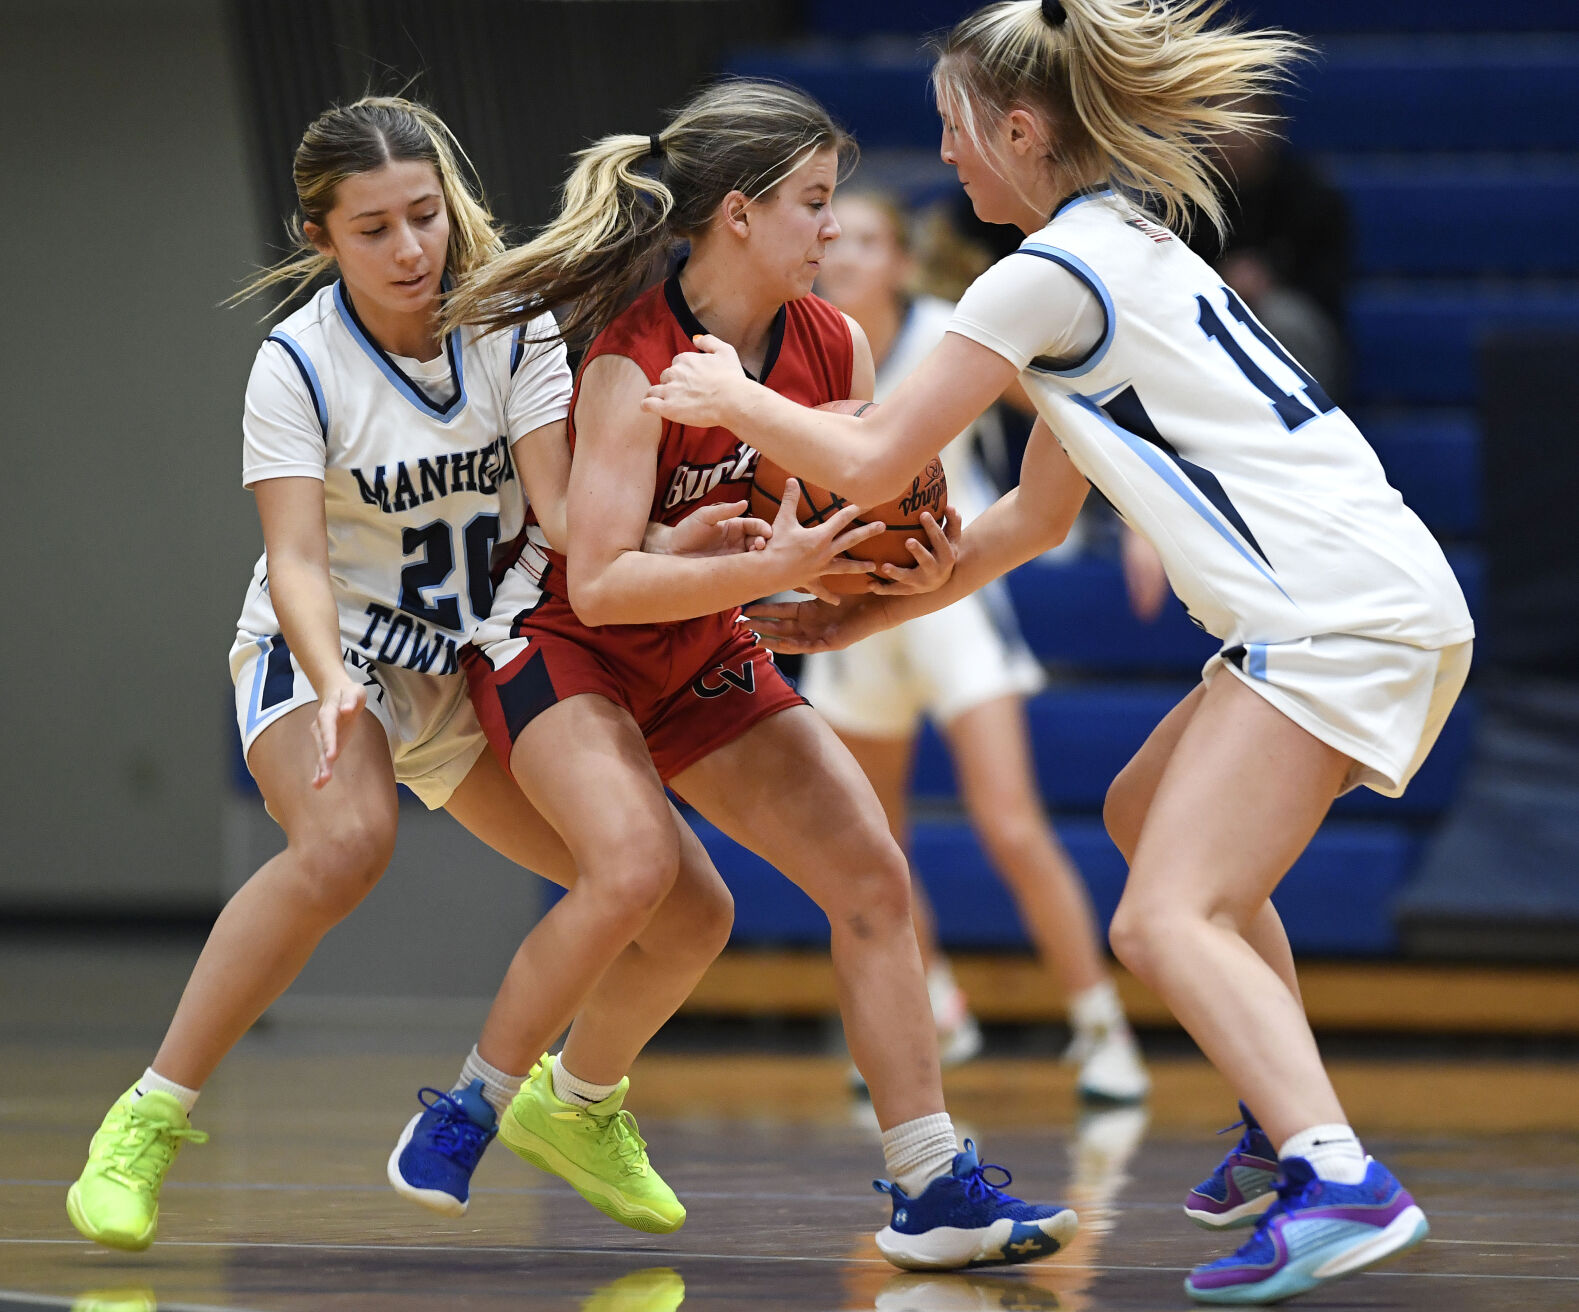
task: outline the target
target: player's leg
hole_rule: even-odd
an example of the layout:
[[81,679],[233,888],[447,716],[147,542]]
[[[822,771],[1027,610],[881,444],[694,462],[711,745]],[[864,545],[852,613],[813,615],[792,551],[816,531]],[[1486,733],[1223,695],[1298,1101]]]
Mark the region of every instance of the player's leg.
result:
[[759,721],[672,777],[671,786],[723,830],[770,862],[809,894],[828,915],[840,1007],[853,1056],[870,1086],[890,1172],[896,1177],[894,1222],[879,1235],[879,1247],[895,1264],[944,1267],[1028,1260],[1057,1250],[1074,1232],[1075,1219],[1067,1209],[1029,1205],[1010,1199],[984,1181],[971,1144],[960,1153],[943,1102],[934,1029],[910,913],[908,865],[892,837],[869,782],[828,725],[807,706],[791,706]]
[[[733,902],[698,840],[675,814],[681,841],[680,869],[674,885],[642,932],[615,958],[584,1001],[556,1064],[570,1071],[611,1069],[622,1072],[689,994],[729,937]],[[530,954],[519,951],[502,981],[478,1041],[449,1091],[427,1087],[418,1094],[426,1109],[409,1120],[388,1160],[388,1178],[398,1193],[445,1215],[462,1216],[468,1208],[470,1179],[502,1116],[538,1062],[541,1048],[520,1052],[518,1017],[530,1014],[539,990]],[[567,888],[575,882],[576,870],[565,842],[531,804],[491,750],[481,755],[444,805],[451,815],[478,838],[514,862]]]
[[[933,910],[924,885],[912,868],[912,919],[921,956],[943,1065],[947,1066],[968,1060],[980,1051],[981,1033],[940,946]],[[915,745],[914,725],[919,717],[910,716],[909,727],[889,736],[849,731],[834,721],[834,729],[874,788],[894,840],[908,856],[908,795]],[[865,1089],[858,1073],[851,1073],[859,1088]]]
[[[1179,740],[1204,695],[1206,684],[1199,684],[1168,713],[1110,785],[1104,803],[1103,817],[1107,832],[1128,863],[1133,857],[1139,834],[1159,782]],[[1282,923],[1270,899],[1256,913],[1243,934],[1297,999],[1301,997],[1294,961]]]
[[1029,934],[1043,961],[1058,974],[1067,998],[1074,1039],[1069,1058],[1080,1064],[1079,1089],[1087,1098],[1131,1102],[1145,1096],[1150,1083],[1105,961],[1085,883],[1048,821],[1037,784],[1023,698],[1011,692],[973,705],[947,720],[944,730],[958,775],[962,802],[992,862],[1010,887]]
[[[678,881],[683,855],[694,865],[695,851],[685,845],[641,732],[628,712],[601,694],[582,693],[551,703],[519,729],[511,751],[511,773],[533,807],[561,836],[577,871],[570,888],[523,940],[485,1031],[510,1071],[536,1060],[590,998],[602,978],[649,926]],[[609,1041],[608,1008],[618,1008],[620,999],[608,998],[573,1032],[561,1059],[542,1058],[500,1121],[499,1135],[517,1155],[564,1178],[599,1210],[633,1228],[664,1233],[682,1225],[686,1211],[649,1163],[632,1118],[622,1108],[633,1049],[629,1028],[623,1045]],[[702,952],[715,955],[724,932],[717,897],[708,900]],[[672,994],[657,1005],[672,1011]]]
[[[1252,1225],[1274,1200],[1278,1170],[1276,1151],[1251,1110],[1241,1101],[1239,1124],[1227,1128],[1243,1128],[1239,1139],[1208,1176],[1188,1192],[1183,1206],[1188,1219],[1208,1230]],[[1104,804],[1104,820],[1108,833],[1127,861],[1133,858],[1139,835],[1160,780],[1181,737],[1204,696],[1207,685],[1198,683],[1162,720],[1110,786]],[[1281,921],[1269,899],[1258,909],[1243,935],[1303,1007],[1294,961]]]
[[184,1139],[205,1137],[190,1129],[188,1115],[200,1089],[225,1054],[295,978],[325,933],[355,907],[383,872],[393,848],[397,817],[394,776],[384,726],[368,711],[345,733],[332,780],[320,791],[310,786],[315,750],[312,735],[315,701],[284,712],[253,741],[247,759],[270,811],[285,830],[288,846],[253,875],[223,908],[204,947],[149,1072],[115,1103],[92,1143],[89,1163],[68,1196],[68,1211],[80,1232],[106,1245],[134,1250],[148,1247],[156,1235],[159,1191],[165,1174]]
[[1256,913],[1315,832],[1354,762],[1301,727],[1236,678],[1224,675],[1208,687],[1178,742],[1148,808],[1110,935],[1121,960],[1165,1001],[1205,1054],[1260,1116],[1273,1143],[1282,1144],[1282,1208],[1266,1218],[1291,1217],[1311,1203],[1310,1185],[1319,1170],[1326,1204],[1345,1213],[1328,1229],[1309,1251],[1270,1244],[1260,1232],[1237,1256],[1194,1273],[1186,1288],[1206,1301],[1285,1296],[1329,1275],[1371,1262],[1424,1236],[1424,1216],[1385,1169],[1363,1157],[1325,1071],[1298,1001],[1243,935]]

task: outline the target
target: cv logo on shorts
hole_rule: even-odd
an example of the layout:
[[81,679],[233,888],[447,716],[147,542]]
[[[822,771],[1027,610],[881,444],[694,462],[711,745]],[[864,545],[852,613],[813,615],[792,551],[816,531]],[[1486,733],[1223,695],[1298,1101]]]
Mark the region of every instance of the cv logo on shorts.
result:
[[[699,697],[711,698],[726,694],[733,689],[749,694],[754,693],[754,665],[748,657],[738,673],[721,665],[701,676],[691,685],[693,693]],[[708,682],[716,675],[719,682]]]

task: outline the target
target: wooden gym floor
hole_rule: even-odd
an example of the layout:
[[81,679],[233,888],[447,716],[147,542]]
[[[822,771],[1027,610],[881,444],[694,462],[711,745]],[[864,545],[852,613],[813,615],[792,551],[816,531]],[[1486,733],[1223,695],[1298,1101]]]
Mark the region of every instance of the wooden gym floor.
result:
[[[488,1309],[671,1312],[676,1308],[973,1312],[978,1309],[1186,1309],[1179,1283],[1189,1266],[1232,1246],[1184,1222],[1177,1202],[1227,1145],[1211,1133],[1232,1118],[1232,1098],[1212,1071],[1167,1034],[1153,1040],[1156,1091],[1147,1109],[1082,1114],[1067,1069],[1045,1056],[996,1056],[948,1074],[955,1123],[1015,1172],[1015,1194],[1072,1203],[1084,1220],[1078,1240],[1052,1261],[995,1274],[927,1276],[897,1273],[878,1257],[870,1236],[886,1219],[886,1203],[867,1183],[882,1165],[874,1127],[844,1092],[844,1064],[835,1056],[705,1048],[693,1028],[638,1063],[631,1101],[657,1164],[691,1208],[687,1225],[673,1236],[644,1236],[607,1221],[568,1189],[494,1145],[477,1173],[471,1213],[455,1222],[414,1209],[387,1190],[383,1163],[423,1084],[446,1082],[471,1038],[453,1026],[272,1023],[251,1034],[211,1083],[195,1118],[212,1142],[185,1149],[165,1191],[160,1241],[147,1254],[118,1254],[81,1241],[64,1217],[64,1194],[105,1106],[146,1064],[191,949],[45,948],[6,942],[0,957],[0,1307],[72,1308],[77,1312],[147,1312],[151,1309]],[[1579,1068],[1567,1043],[1479,1045],[1479,1057],[1438,1040],[1332,1045],[1334,1078],[1367,1145],[1400,1173],[1432,1218],[1432,1239],[1391,1265],[1295,1303],[1295,1307],[1459,1311],[1579,1308]],[[127,1003],[127,979],[150,980],[144,1004]]]

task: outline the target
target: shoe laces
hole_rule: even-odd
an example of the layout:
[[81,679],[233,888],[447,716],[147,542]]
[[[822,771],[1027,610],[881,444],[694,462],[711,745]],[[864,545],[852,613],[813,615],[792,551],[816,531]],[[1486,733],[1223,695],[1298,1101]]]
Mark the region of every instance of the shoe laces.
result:
[[108,1154],[107,1172],[120,1183],[134,1189],[156,1192],[181,1142],[187,1140],[200,1144],[208,1140],[208,1133],[189,1127],[179,1127],[143,1114],[133,1105],[127,1105],[119,1140]]
[[439,1151],[451,1157],[468,1158],[474,1163],[494,1135],[494,1128],[480,1126],[471,1119],[462,1104],[449,1093],[430,1087],[424,1087],[418,1091],[418,1097],[423,1106],[436,1114],[437,1122],[432,1129],[432,1142]]
[[611,1115],[600,1116],[584,1111],[584,1115],[594,1124],[604,1141],[611,1159],[617,1162],[627,1174],[646,1175],[649,1165],[645,1139],[639,1133],[635,1116],[628,1110],[622,1109]]
[[[991,1163],[979,1163],[970,1173],[959,1178],[968,1199],[974,1202],[1019,1203],[1023,1200],[1003,1192],[1012,1181],[1012,1174],[1002,1165]],[[985,1174],[989,1171],[1001,1172],[1001,1181],[990,1181]]]

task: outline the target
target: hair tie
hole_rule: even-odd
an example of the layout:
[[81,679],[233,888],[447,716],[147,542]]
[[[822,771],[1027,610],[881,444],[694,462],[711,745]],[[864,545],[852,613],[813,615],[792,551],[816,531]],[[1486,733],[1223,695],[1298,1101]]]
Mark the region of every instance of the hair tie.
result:
[[1066,10],[1060,0],[1041,0],[1040,9],[1043,18],[1050,27],[1056,28],[1060,27],[1067,21],[1068,15]]
[[649,150],[649,156],[656,158],[662,158],[665,153],[659,134],[650,134],[648,138]]

